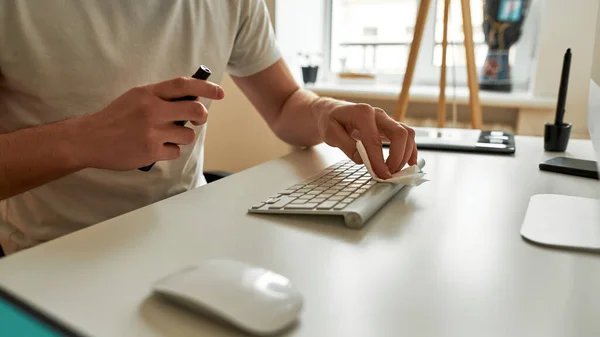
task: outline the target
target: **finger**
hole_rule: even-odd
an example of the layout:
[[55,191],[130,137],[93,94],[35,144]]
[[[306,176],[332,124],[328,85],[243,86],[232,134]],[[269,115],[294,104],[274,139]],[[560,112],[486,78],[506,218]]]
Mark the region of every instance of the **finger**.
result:
[[383,132],[390,141],[390,146],[389,155],[386,162],[388,168],[392,174],[397,172],[402,168],[401,164],[405,156],[408,132],[403,125],[390,118],[382,109],[376,109],[376,120],[378,128]]
[[165,129],[165,134],[164,139],[164,143],[170,143],[178,145],[188,145],[193,143],[196,137],[195,131],[188,127],[183,127],[175,125],[171,125]]
[[185,96],[192,96],[203,97],[216,100],[221,100],[224,96],[224,90],[218,85],[208,81],[196,79],[189,77],[181,77],[149,85],[148,87],[154,94],[163,99],[168,100]]
[[334,120],[331,120],[325,138],[325,142],[330,145],[340,148],[345,154],[357,164],[363,164],[362,158],[360,156],[356,147],[356,140],[349,135],[346,131],[344,127]]
[[353,110],[343,110],[333,118],[346,124],[359,131],[361,140],[366,150],[374,172],[379,177],[383,179],[387,179],[391,178],[391,174],[384,161],[381,141],[380,136],[375,119],[375,113],[373,108],[366,104],[358,104],[353,106]]
[[201,125],[207,122],[208,112],[205,106],[198,100],[195,101],[162,102],[159,115],[161,116],[162,120],[166,122],[182,121],[189,121],[195,125]]
[[402,161],[396,171],[399,171],[403,169],[405,165],[406,165],[412,156],[415,146],[415,133],[414,129],[413,129],[408,126],[404,124],[401,125],[404,127],[407,132],[407,136],[404,155]]
[[166,143],[162,148],[159,157],[158,161],[167,160],[172,160],[177,159],[180,157],[181,153],[180,147],[177,145],[169,143]]
[[418,157],[418,149],[416,143],[417,142],[415,142],[412,154],[408,162],[410,166],[415,165],[417,165]]

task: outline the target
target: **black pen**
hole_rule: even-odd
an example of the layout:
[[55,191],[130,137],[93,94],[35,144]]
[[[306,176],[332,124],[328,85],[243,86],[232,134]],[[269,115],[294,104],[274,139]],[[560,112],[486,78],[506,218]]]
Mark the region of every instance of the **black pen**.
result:
[[572,55],[571,50],[569,47],[564,57],[562,73],[558,99],[556,112],[555,123],[556,126],[561,126],[564,120],[565,110],[567,95],[571,63],[571,59]]
[[[209,68],[203,65],[201,65],[197,71],[192,76],[192,78],[203,80],[207,80],[210,76],[212,74]],[[178,98],[173,99],[170,101],[186,101],[184,100],[193,101],[198,98],[195,96],[185,96]],[[151,169],[155,163],[145,167],[139,168],[139,170],[147,172],[151,170]],[[173,123],[183,127],[188,121],[177,121]]]

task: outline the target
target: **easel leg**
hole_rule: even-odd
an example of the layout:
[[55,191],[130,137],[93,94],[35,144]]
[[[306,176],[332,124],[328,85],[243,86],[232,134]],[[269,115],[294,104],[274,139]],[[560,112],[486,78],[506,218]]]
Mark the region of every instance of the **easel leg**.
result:
[[464,32],[464,41],[467,66],[469,93],[470,113],[472,128],[475,129],[482,129],[482,112],[479,97],[479,87],[475,63],[475,59],[471,13],[470,0],[461,0]]
[[437,118],[437,126],[441,128],[445,127],[446,119],[447,117],[446,112],[446,97],[445,92],[446,90],[447,56],[448,38],[447,40],[448,30],[449,11],[450,5],[450,0],[445,0],[444,8],[443,29],[442,52],[442,60],[440,80],[440,91],[438,103]]
[[431,1],[432,0],[421,0],[418,14],[415,26],[415,31],[410,50],[409,58],[406,70],[400,95],[393,114],[392,117],[398,121],[403,121],[406,115],[408,105],[410,88],[412,81],[424,30]]

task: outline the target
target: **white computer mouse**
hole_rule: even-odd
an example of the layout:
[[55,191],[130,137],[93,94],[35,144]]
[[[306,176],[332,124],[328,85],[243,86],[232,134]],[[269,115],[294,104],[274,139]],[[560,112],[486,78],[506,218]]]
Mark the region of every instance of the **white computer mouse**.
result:
[[189,266],[173,273],[156,282],[153,287],[154,293],[165,296],[200,313],[214,315],[230,323],[247,332],[258,335],[270,335],[283,331],[296,321],[303,306],[303,297],[287,278],[270,270],[254,266],[238,261],[226,259],[215,259],[205,261],[193,266]]

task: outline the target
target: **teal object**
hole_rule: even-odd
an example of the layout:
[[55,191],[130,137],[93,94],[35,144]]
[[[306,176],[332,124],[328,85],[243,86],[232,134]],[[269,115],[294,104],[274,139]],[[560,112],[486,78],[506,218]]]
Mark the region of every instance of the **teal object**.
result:
[[522,10],[523,4],[522,0],[502,0],[499,11],[498,16],[498,21],[505,22],[517,22],[521,21],[522,17]]
[[27,313],[13,304],[0,298],[0,336],[5,337],[62,337],[64,335]]

